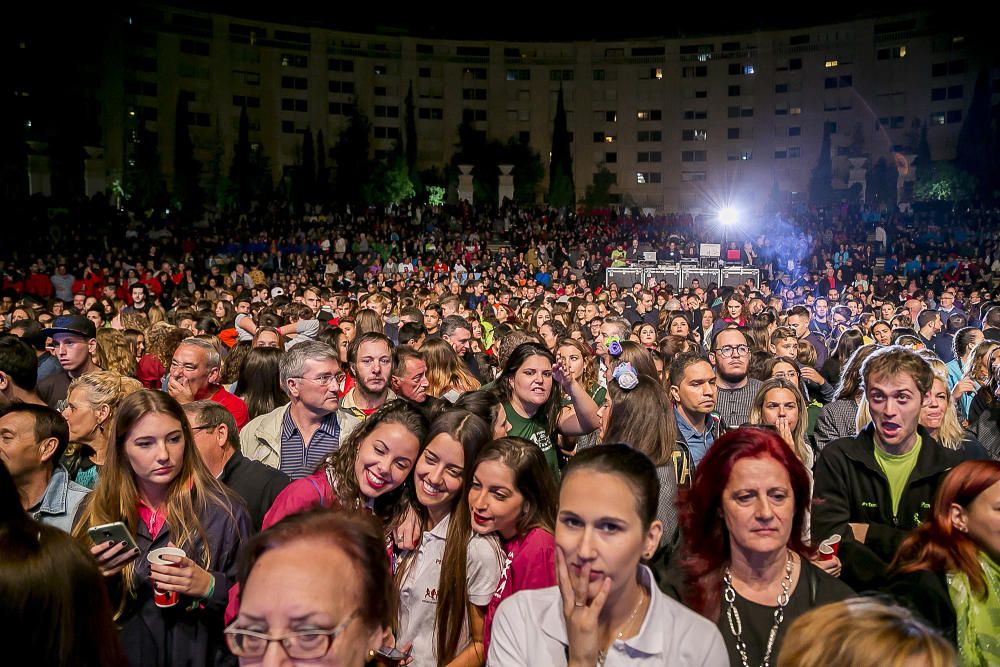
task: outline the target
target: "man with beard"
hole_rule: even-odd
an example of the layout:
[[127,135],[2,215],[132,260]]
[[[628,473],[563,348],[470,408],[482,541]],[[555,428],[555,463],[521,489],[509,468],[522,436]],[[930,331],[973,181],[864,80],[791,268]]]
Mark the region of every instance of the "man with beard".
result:
[[370,332],[357,336],[351,343],[348,349],[349,371],[357,384],[340,400],[339,414],[349,416],[363,421],[389,400],[394,400],[397,396],[389,389],[392,367],[393,347],[389,338],[380,332]]
[[750,347],[747,337],[741,330],[733,327],[718,331],[713,339],[710,360],[716,371],[718,389],[716,411],[727,426],[736,428],[748,422],[752,402],[762,383],[758,379],[749,378]]

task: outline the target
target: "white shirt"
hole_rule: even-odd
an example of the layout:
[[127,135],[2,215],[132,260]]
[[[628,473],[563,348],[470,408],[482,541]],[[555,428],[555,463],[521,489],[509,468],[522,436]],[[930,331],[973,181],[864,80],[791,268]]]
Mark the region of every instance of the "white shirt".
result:
[[[713,623],[663,594],[657,587],[648,568],[640,565],[643,585],[652,593],[651,601],[638,634],[628,639],[614,641],[608,652],[605,667],[646,665],[681,667],[688,666],[729,667],[729,658],[721,635]],[[560,667],[567,665],[568,640],[559,587],[555,586],[543,589],[520,591],[501,603],[493,621],[487,667],[505,667],[542,665]]]
[[[439,581],[450,519],[450,514],[422,538],[415,560],[410,565],[400,589],[399,633],[396,644],[401,646],[412,640],[413,665],[417,667],[437,665],[435,624]],[[492,598],[500,577],[499,552],[488,539],[475,534],[469,542],[467,553],[467,579],[469,602],[477,606],[486,607]],[[470,640],[467,624],[458,647],[462,648]]]

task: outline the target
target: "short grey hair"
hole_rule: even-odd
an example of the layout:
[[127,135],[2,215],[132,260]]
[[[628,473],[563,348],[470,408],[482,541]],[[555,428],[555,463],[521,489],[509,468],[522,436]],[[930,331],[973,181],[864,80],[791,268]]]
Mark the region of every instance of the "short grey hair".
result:
[[208,369],[217,368],[221,368],[221,356],[217,348],[211,342],[195,337],[190,337],[182,340],[178,347],[182,345],[190,345],[200,348],[206,352],[206,361]]
[[218,403],[210,400],[190,402],[182,406],[188,418],[189,424],[192,429],[196,428],[196,424],[191,422],[198,422],[197,426],[206,427],[214,429],[223,424],[227,426],[227,442],[236,451],[240,450],[239,430],[236,425],[235,418],[225,407]]
[[287,379],[301,377],[304,370],[305,363],[310,360],[317,361],[333,360],[340,366],[340,359],[336,350],[328,344],[317,341],[308,341],[296,345],[284,353],[279,361],[279,376],[282,389],[287,393]]
[[631,326],[628,321],[624,317],[612,316],[604,318],[603,323],[611,325],[618,329],[617,336],[623,340],[626,340],[631,330]]

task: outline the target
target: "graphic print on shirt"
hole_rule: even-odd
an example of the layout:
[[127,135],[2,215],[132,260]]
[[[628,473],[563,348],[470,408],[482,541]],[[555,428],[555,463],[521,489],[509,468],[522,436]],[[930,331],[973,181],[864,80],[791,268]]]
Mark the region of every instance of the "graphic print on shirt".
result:
[[502,598],[505,589],[508,581],[508,577],[509,569],[513,559],[513,554],[510,552],[505,552],[504,563],[502,567],[502,571],[497,588],[494,594],[494,598],[498,599]]

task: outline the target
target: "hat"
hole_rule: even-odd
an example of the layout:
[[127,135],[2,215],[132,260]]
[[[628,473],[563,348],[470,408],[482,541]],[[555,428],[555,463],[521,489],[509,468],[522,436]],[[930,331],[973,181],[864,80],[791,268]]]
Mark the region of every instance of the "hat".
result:
[[561,296],[556,299],[556,303],[563,304],[568,303],[570,299],[569,298],[568,296]]
[[62,333],[67,333],[81,336],[89,339],[96,338],[96,329],[94,323],[82,315],[63,315],[54,319],[51,326],[42,331],[45,335],[50,337]]
[[283,287],[275,287],[271,290],[270,294],[273,299],[279,296],[283,296],[285,293]]

